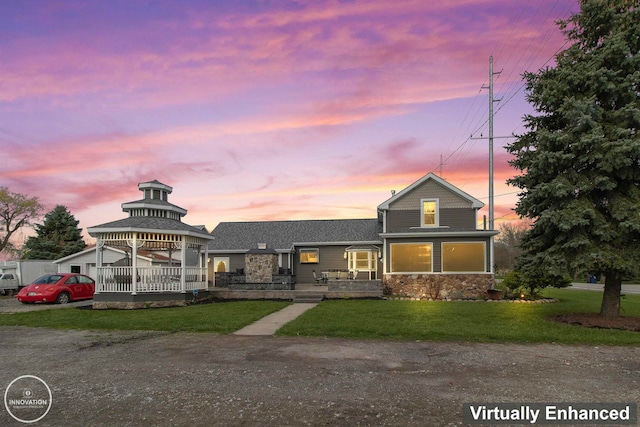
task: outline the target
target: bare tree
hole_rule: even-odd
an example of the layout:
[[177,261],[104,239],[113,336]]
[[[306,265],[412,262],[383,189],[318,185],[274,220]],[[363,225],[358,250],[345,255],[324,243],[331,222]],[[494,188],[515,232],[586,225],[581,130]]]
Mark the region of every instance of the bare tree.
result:
[[39,218],[44,208],[36,197],[29,198],[22,194],[10,192],[6,187],[0,187],[0,252],[16,249],[10,241],[13,234],[23,227],[30,226],[35,219]]
[[495,262],[498,272],[504,274],[514,269],[516,260],[521,251],[520,244],[524,235],[531,228],[530,221],[524,220],[516,222],[506,222],[501,224],[498,229],[499,233],[495,241]]

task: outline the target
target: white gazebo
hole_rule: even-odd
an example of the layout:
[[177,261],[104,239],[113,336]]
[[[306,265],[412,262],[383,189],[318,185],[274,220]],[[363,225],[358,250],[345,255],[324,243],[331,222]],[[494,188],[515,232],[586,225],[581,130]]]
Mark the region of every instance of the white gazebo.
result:
[[[138,189],[144,193],[143,199],[122,204],[123,211],[129,214],[128,218],[88,228],[88,233],[97,239],[96,262],[96,287],[94,297],[94,308],[134,308],[175,305],[184,305],[186,301],[207,296],[209,284],[207,263],[208,255],[208,242],[213,239],[204,227],[191,226],[182,222],[182,217],[186,215],[186,210],[168,202],[168,195],[173,191],[171,187],[154,180],[138,184]],[[130,265],[103,265],[102,249],[104,245],[121,249],[131,254]],[[169,266],[137,266],[138,250],[162,253],[169,258]]]

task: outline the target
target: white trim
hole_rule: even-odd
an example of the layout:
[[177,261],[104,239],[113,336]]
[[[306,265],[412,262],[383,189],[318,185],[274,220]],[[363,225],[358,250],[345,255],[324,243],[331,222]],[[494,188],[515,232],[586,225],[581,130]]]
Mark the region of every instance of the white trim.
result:
[[230,264],[230,257],[218,257],[214,256],[214,257],[210,259],[212,260],[213,268],[212,268],[214,273],[218,272],[217,270],[217,266],[221,261],[225,266],[225,272],[230,272],[231,265]]
[[468,237],[472,238],[485,237],[491,237],[499,234],[500,231],[478,230],[476,231],[442,231],[444,232],[436,231],[413,232],[391,233],[382,233],[381,236],[385,238],[406,238],[410,237],[423,238],[427,237],[430,238],[455,237]]
[[[181,214],[181,216],[186,216],[187,210],[178,206],[171,204],[165,200],[159,199],[145,199],[140,201],[128,202],[122,204],[121,207],[124,211],[135,209],[144,209],[168,211],[175,212]],[[162,201],[168,204],[167,205],[151,202],[149,200]]]
[[188,236],[200,238],[204,240],[213,240],[216,238],[208,234],[205,234],[193,231],[176,230],[158,229],[151,229],[136,227],[117,227],[111,228],[91,227],[87,228],[87,232],[93,237],[98,234],[113,233],[124,233],[128,232],[137,233],[153,233],[169,235],[184,236]]
[[299,249],[305,246],[340,246],[363,245],[381,245],[383,241],[377,240],[379,241],[351,241],[329,242],[293,242],[293,246]]
[[[439,228],[439,198],[424,198],[420,200],[420,222],[422,228]],[[434,224],[425,224],[424,219],[425,217],[424,206],[426,202],[435,202],[435,213]]]
[[409,273],[405,272],[405,273],[400,272],[398,273],[385,273],[385,275],[416,275],[420,274],[425,275],[455,275],[459,274],[478,275],[493,275],[493,273],[483,272],[465,272],[467,273],[462,272],[458,273],[459,272],[430,272],[432,273],[426,272]]

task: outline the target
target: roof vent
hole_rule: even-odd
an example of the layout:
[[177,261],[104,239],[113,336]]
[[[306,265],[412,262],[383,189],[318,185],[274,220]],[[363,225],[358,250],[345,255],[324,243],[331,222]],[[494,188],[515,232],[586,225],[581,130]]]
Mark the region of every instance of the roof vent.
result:
[[267,244],[265,243],[258,243],[257,246],[258,249],[263,250],[267,249]]

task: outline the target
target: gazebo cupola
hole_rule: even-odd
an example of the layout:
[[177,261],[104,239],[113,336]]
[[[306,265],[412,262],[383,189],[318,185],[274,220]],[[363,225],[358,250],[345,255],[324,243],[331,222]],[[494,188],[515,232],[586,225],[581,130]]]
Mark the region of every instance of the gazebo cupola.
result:
[[153,217],[166,218],[180,221],[186,215],[187,210],[169,203],[168,196],[174,190],[169,186],[154,180],[154,181],[139,183],[138,186],[139,190],[143,192],[144,196],[142,200],[124,203],[122,205],[122,210],[129,213],[129,217]]
[[[190,294],[203,296],[208,291],[207,246],[212,237],[203,226],[196,227],[182,223],[182,218],[187,214],[187,210],[168,202],[168,197],[172,192],[173,188],[156,180],[139,183],[137,188],[144,194],[142,199],[121,204],[123,212],[130,214],[127,218],[88,228],[88,233],[97,240],[96,263],[97,267],[96,288],[94,299],[94,308],[113,307],[115,302],[128,307],[144,306],[151,301],[177,302],[186,300]],[[102,249],[105,245],[122,249],[130,255],[130,265],[122,266],[103,264]],[[155,265],[138,265],[138,250],[161,252],[170,259],[169,266]],[[171,265],[175,255],[179,255],[177,266]]]

